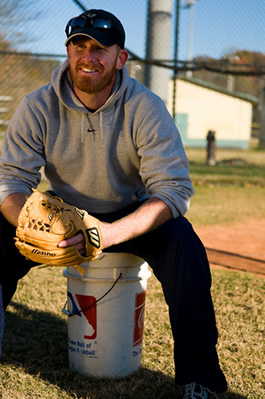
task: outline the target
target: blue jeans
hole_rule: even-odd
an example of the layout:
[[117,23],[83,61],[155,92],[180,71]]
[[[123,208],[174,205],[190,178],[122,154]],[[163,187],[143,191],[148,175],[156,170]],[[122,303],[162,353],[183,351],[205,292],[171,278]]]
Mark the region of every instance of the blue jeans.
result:
[[[107,252],[125,252],[134,254],[146,260],[161,283],[167,305],[169,309],[169,313],[174,342],[175,378],[176,384],[181,385],[188,383],[195,382],[217,392],[224,392],[227,388],[226,380],[220,368],[216,347],[218,336],[213,305],[210,291],[211,285],[211,278],[209,264],[204,247],[187,219],[182,217],[170,220],[155,230],[149,233],[107,249]],[[0,272],[0,281],[3,286],[3,300],[5,308],[15,292],[18,279],[23,277],[34,264],[28,261],[17,252],[14,243],[14,228],[1,218],[0,224],[0,231],[2,225],[2,246],[1,265],[10,265],[9,269]],[[133,206],[118,212],[102,215],[93,215],[103,221],[111,222],[120,218],[133,211],[137,207]],[[7,255],[6,250],[12,246],[12,250]]]

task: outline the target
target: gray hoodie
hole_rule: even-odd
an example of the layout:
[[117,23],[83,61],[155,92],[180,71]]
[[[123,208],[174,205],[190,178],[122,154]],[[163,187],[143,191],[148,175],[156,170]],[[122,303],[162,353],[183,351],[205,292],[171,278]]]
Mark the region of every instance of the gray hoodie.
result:
[[69,76],[69,64],[66,60],[60,67],[53,71],[51,83],[46,85],[24,97],[11,121],[5,136],[0,163],[0,204],[10,193],[21,192],[31,195],[31,187],[36,188],[40,180],[40,169],[43,165],[52,190],[65,201],[91,213],[105,213],[119,210],[138,201],[153,197],[163,200],[169,207],[174,217],[185,214],[189,206],[189,199],[194,192],[188,173],[188,161],[184,151],[180,136],[175,124],[161,99],[138,82],[128,76],[126,66],[117,75],[113,92],[104,105],[94,112],[89,112],[74,94]]

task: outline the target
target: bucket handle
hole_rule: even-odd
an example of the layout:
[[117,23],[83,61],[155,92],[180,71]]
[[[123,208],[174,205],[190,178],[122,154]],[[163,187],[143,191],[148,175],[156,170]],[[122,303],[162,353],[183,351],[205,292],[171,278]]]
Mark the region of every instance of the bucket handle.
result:
[[74,315],[78,315],[78,314],[87,310],[95,305],[111,292],[111,291],[117,283],[122,277],[122,273],[121,272],[109,290],[102,296],[93,303],[87,307],[83,309],[74,312],[70,312],[67,308],[66,310],[66,306],[68,302],[66,299],[66,302],[63,308],[62,307],[62,312],[68,316],[69,317],[70,317]]

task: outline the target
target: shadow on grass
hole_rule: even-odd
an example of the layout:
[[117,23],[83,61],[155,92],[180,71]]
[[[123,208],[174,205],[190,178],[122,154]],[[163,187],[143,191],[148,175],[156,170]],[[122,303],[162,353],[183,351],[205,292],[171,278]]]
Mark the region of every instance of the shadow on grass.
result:
[[[26,372],[60,388],[71,397],[95,399],[101,398],[108,399],[144,398],[153,399],[181,399],[183,395],[183,388],[174,386],[174,379],[162,373],[145,368],[141,368],[130,377],[117,379],[99,379],[82,375],[69,369],[68,364],[67,333],[67,322],[48,312],[34,311],[23,305],[14,302],[10,303],[15,312],[6,311],[6,325],[3,343],[3,352],[1,362],[15,366],[22,367]],[[218,396],[222,399],[246,399],[246,397],[230,392]]]

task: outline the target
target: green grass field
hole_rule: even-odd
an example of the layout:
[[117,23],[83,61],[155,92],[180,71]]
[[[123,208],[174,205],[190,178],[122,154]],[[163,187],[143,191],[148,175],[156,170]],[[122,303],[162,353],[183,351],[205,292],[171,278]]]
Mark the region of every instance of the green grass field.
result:
[[265,217],[265,151],[253,150],[246,151],[224,150],[219,149],[216,153],[216,166],[208,166],[206,163],[206,153],[204,149],[187,149],[187,154],[190,161],[190,172],[195,190],[195,195],[191,200],[191,206],[187,216],[194,225],[231,224],[257,218]]
[[[72,372],[68,367],[67,342],[67,318],[61,310],[66,300],[66,282],[61,268],[53,268],[39,269],[35,268],[21,282],[6,315],[6,326],[0,372],[0,397],[4,399],[33,399],[37,398],[48,399],[84,398],[95,399],[133,398],[137,399],[182,398],[182,389],[174,387],[173,342],[168,318],[167,307],[164,301],[160,285],[153,276],[149,279],[145,319],[144,339],[141,369],[128,378],[113,380],[100,380]],[[219,397],[235,399],[264,399],[264,337],[265,321],[264,298],[265,280],[248,274],[217,270],[212,270],[213,280],[212,292],[216,313],[219,336],[218,347],[220,362],[228,380],[229,391]]]
[[[151,399],[182,398],[182,389],[174,387],[173,343],[166,306],[160,285],[153,276],[149,279],[148,284],[142,363],[141,369],[128,378],[113,380],[99,380],[70,371],[68,365],[67,340],[67,318],[61,310],[66,300],[66,280],[62,274],[62,268],[34,268],[19,284],[18,289],[6,314],[6,326],[3,347],[3,354],[0,366],[0,399],[68,399],[72,398],[85,399]],[[219,332],[218,352],[221,364],[228,381],[229,389],[220,399],[263,399],[265,390],[264,346],[265,332],[265,308],[264,303],[265,279],[244,273],[221,270],[212,270],[213,279],[212,292]],[[235,161],[234,152],[218,151],[218,164],[213,167],[207,166],[204,161],[205,150],[187,150],[191,165],[191,176],[194,183],[196,193],[191,203],[191,208],[187,216],[195,226],[211,224],[228,224],[232,227],[234,223],[252,218],[265,218],[265,152],[258,151],[242,152]]]

